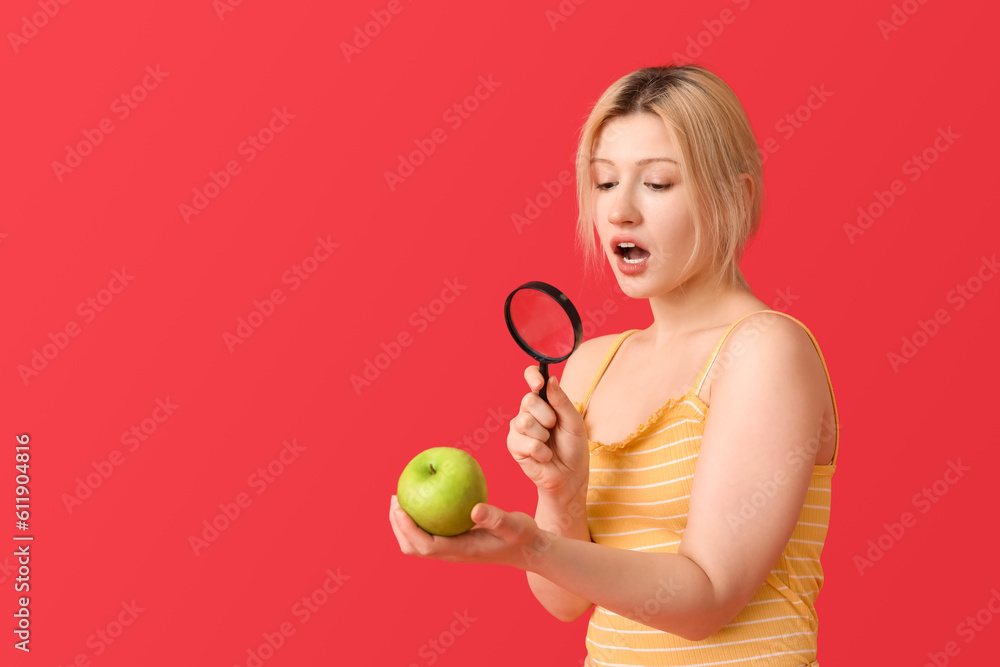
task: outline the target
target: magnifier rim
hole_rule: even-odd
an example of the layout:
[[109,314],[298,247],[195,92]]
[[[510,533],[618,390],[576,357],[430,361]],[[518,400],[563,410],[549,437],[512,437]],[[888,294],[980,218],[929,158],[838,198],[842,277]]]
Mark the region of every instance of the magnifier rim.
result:
[[[566,360],[579,346],[582,341],[582,321],[578,312],[573,304],[565,294],[555,287],[542,281],[530,281],[513,290],[507,297],[504,308],[505,319],[509,332],[522,349],[537,361],[552,364],[559,363]],[[569,318],[574,331],[574,343],[569,353],[559,357],[551,357],[538,352],[522,338],[512,321],[510,313],[510,305],[515,294],[524,289],[531,289],[542,292],[554,300],[563,310]]]

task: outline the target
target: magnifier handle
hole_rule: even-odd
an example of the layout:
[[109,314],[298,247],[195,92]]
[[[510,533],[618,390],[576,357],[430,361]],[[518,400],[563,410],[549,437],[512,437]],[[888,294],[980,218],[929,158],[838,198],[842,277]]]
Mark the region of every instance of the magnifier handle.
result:
[[539,392],[539,396],[548,403],[546,391],[549,377],[548,370],[548,364],[545,362],[540,362],[539,366],[541,374],[543,378],[543,385]]

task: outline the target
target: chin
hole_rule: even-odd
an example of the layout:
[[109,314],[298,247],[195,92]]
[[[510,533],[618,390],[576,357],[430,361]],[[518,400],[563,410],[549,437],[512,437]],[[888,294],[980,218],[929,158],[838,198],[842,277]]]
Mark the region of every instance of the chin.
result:
[[648,285],[642,284],[635,279],[628,276],[623,276],[616,274],[617,283],[625,295],[631,298],[638,299],[649,299],[652,295],[652,291]]
[[646,276],[636,277],[626,276],[615,272],[616,279],[621,290],[628,296],[635,299],[650,299],[670,293],[678,287],[676,284],[662,281],[655,282],[651,280]]

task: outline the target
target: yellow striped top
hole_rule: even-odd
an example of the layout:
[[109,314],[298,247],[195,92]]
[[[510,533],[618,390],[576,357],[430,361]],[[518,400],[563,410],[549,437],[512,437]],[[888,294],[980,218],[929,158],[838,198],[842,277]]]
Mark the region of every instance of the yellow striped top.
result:
[[[833,460],[829,465],[814,465],[810,485],[797,524],[785,549],[752,600],[727,626],[706,640],[692,641],[641,624],[595,605],[592,612],[587,634],[588,666],[645,666],[816,667],[818,620],[814,604],[824,581],[820,558],[828,528],[832,480],[839,446],[839,428],[837,432]],[[590,441],[590,482],[587,499],[588,527],[595,543],[624,549],[676,553],[686,526],[689,500],[701,441],[709,408],[699,397],[704,380],[729,333],[752,312],[732,324],[725,333],[689,391],[681,397],[671,399],[623,441],[611,444]],[[622,342],[638,329],[622,333],[608,351],[582,402],[574,405],[584,415],[591,395]],[[833,396],[828,368],[813,334],[800,321],[782,312],[764,311],[786,316],[804,327],[817,349]],[[837,423],[835,399],[833,423]]]

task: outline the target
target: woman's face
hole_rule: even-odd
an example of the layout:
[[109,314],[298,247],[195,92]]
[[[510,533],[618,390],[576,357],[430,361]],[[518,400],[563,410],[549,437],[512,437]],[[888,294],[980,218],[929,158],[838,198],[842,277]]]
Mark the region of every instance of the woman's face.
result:
[[669,292],[680,284],[681,271],[693,251],[695,229],[686,198],[685,185],[681,179],[681,154],[672,133],[658,116],[650,112],[616,117],[606,123],[595,141],[591,167],[594,190],[592,194],[596,227],[602,248],[624,292],[633,298],[649,298]]

